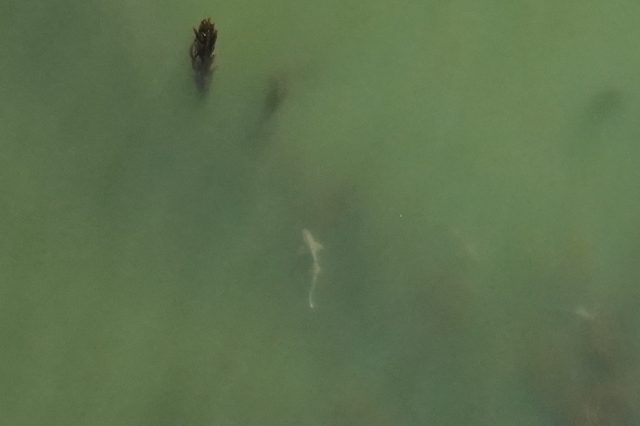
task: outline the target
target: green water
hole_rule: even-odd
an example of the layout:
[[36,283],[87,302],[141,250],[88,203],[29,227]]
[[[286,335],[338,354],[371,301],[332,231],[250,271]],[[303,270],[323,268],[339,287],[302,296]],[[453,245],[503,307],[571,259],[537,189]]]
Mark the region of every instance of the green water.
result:
[[[7,425],[640,425],[640,316],[638,309],[640,266],[640,143],[639,3],[630,1],[386,1],[166,2],[0,1],[0,340],[0,424]],[[192,25],[210,15],[219,27],[217,67],[207,95],[196,92],[188,56]],[[322,244],[314,310],[307,305],[313,259],[304,249],[303,228]]]

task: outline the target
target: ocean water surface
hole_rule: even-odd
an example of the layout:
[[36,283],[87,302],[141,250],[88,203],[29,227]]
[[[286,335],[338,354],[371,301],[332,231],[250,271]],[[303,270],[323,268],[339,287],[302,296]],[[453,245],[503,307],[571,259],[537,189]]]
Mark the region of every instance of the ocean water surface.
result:
[[[347,1],[203,2],[62,1],[22,3],[0,1],[0,118],[0,423],[10,425],[488,425],[640,425],[640,316],[638,309],[640,266],[640,143],[639,3],[628,1]],[[194,25],[209,15],[219,30],[215,70],[207,92],[197,91],[188,54]]]

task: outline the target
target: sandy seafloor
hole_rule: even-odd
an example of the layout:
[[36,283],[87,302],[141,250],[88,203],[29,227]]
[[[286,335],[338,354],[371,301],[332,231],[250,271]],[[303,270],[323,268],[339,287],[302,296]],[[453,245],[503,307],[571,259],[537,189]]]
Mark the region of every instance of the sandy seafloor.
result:
[[[640,55],[640,3],[631,0],[357,1],[43,1],[0,1],[0,425],[24,425],[446,425],[640,425]],[[196,92],[188,58],[192,25],[210,15],[219,27],[217,67],[207,95]],[[307,305],[313,258],[304,251],[303,228],[322,244],[314,310]]]

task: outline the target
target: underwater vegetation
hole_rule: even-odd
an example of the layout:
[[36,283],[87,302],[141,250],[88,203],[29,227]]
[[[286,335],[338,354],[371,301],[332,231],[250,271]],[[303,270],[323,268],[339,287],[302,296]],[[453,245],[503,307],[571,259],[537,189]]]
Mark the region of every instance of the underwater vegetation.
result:
[[274,115],[281,106],[287,94],[287,80],[283,77],[272,77],[269,81],[264,103],[265,117],[269,118]]
[[639,419],[637,379],[640,371],[632,353],[632,332],[626,329],[624,319],[617,316],[600,313],[579,306],[573,311],[574,322],[572,326],[559,329],[547,336],[548,340],[543,339],[541,347],[546,348],[534,351],[530,372],[534,389],[551,417],[559,424],[574,426],[636,425]]
[[190,51],[190,55],[193,69],[195,73],[195,79],[197,87],[202,91],[207,88],[212,71],[215,58],[215,47],[217,39],[217,31],[214,24],[209,17],[200,22],[198,29],[193,28],[194,36]]

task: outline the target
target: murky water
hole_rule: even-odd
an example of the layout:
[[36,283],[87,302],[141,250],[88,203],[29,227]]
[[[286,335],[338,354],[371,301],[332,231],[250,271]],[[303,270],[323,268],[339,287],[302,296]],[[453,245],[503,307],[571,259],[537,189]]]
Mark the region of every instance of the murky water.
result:
[[[636,53],[640,5],[630,1],[457,1],[201,2],[8,2],[0,3],[0,118],[0,411],[5,425],[99,425],[631,425],[640,424],[640,315],[637,310],[640,242],[639,160],[640,62]],[[209,15],[219,28],[217,65],[208,94],[195,89],[188,53],[194,25]],[[311,256],[303,228],[324,248]]]

